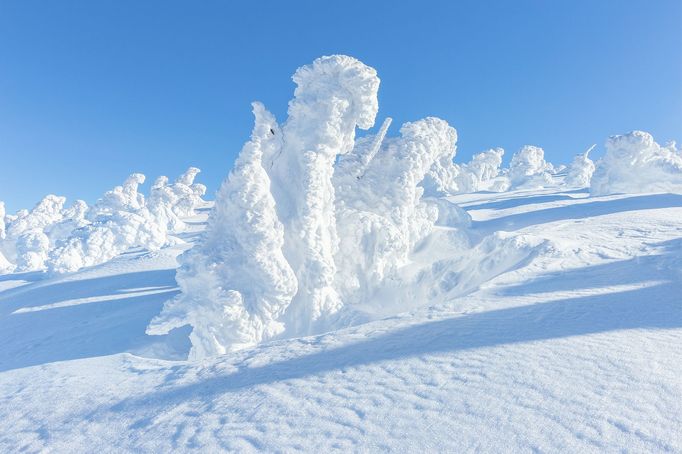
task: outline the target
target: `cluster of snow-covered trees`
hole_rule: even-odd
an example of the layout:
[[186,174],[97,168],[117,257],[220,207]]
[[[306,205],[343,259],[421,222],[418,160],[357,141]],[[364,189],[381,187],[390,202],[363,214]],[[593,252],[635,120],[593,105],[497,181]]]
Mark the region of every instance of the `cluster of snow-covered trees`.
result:
[[665,146],[661,146],[655,142],[651,134],[641,131],[634,131],[624,135],[616,135],[609,138],[606,143],[606,154],[596,163],[596,169],[590,181],[590,194],[595,195],[603,195],[615,193],[669,192],[682,192],[682,152],[676,148],[676,144],[672,142]]
[[169,184],[167,177],[161,177],[155,182],[147,199],[137,189],[145,180],[145,176],[138,173],[130,175],[123,184],[108,192],[91,207],[81,200],[76,200],[71,206],[65,207],[65,197],[47,195],[31,210],[22,209],[14,215],[7,215],[0,201],[0,272],[48,270],[57,273],[73,272],[83,267],[103,263],[131,247],[140,246],[150,249],[157,249],[171,242],[169,234],[181,232],[184,228],[182,218],[193,215],[195,209],[204,203],[202,197],[206,191],[205,186],[193,182],[200,169],[191,167],[173,183]]
[[[303,335],[354,322],[362,313],[351,309],[380,299],[398,305],[401,299],[415,298],[414,283],[421,280],[430,295],[466,284],[465,273],[494,274],[496,268],[519,249],[516,238],[506,242],[501,234],[482,242],[476,258],[458,264],[433,258],[442,250],[454,252],[478,246],[466,243],[470,217],[446,196],[479,191],[502,191],[562,185],[573,188],[588,188],[594,196],[619,192],[682,191],[682,155],[674,143],[660,147],[648,133],[637,131],[607,139],[605,156],[595,163],[588,156],[594,147],[576,156],[569,166],[555,167],[545,160],[543,148],[527,145],[514,154],[507,168],[502,168],[504,149],[494,148],[475,155],[467,163],[455,163],[457,132],[446,121],[432,117],[401,125],[398,137],[388,137],[391,119],[387,117],[377,133],[356,138],[356,129],[371,129],[377,116],[379,79],[375,70],[348,56],[322,57],[296,71],[293,77],[296,87],[286,121],[280,125],[261,103],[253,103],[255,122],[250,141],[245,144],[233,168],[219,190],[205,230],[197,244],[181,256],[176,279],[182,293],[168,302],[146,330],[151,334],[163,334],[186,324],[191,325],[192,357],[200,357],[242,348],[280,336]],[[172,183],[162,176],[153,183],[147,198],[138,191],[146,177],[136,172],[90,207],[80,199],[65,208],[65,197],[48,195],[32,209],[8,215],[0,201],[0,272],[42,270],[63,273],[102,263],[134,246],[154,250],[172,243],[196,208],[204,204],[205,186],[193,182],[200,169],[191,168]],[[425,244],[439,243],[421,264],[414,261]],[[445,276],[440,283],[433,276]]]
[[437,163],[452,165],[456,131],[441,119],[429,118],[401,126],[399,138],[387,138],[388,119],[377,134],[355,141],[356,128],[369,129],[377,116],[379,79],[375,70],[348,56],[332,56],[318,59],[312,64],[298,69],[293,77],[297,87],[288,110],[288,119],[281,126],[261,104],[254,103],[255,124],[250,142],[244,146],[235,165],[219,191],[204,236],[196,246],[181,256],[177,279],[182,293],[168,303],[147,329],[150,334],[162,334],[185,324],[192,324],[192,356],[199,357],[241,348],[284,334],[299,335],[324,330],[344,316],[344,306],[370,298],[384,285],[399,285],[397,270],[409,261],[410,252],[442,222],[456,228],[468,225],[469,215],[447,200],[427,197],[421,184]]
[[[659,147],[647,133],[635,132],[609,139],[606,156],[595,165],[588,156],[591,149],[577,156],[569,166],[557,168],[545,161],[543,149],[528,145],[513,155],[508,168],[501,169],[504,150],[497,148],[477,154],[468,163],[455,164],[457,133],[446,121],[431,117],[402,125],[399,137],[386,136],[392,120],[387,117],[377,134],[356,139],[356,129],[372,128],[378,111],[378,79],[375,70],[348,56],[336,56],[318,58],[313,64],[299,68],[292,78],[297,86],[285,121],[281,126],[261,103],[253,103],[255,122],[251,139],[243,148],[233,168],[219,190],[204,234],[196,246],[182,255],[176,278],[182,293],[166,303],[161,314],[153,319],[146,332],[161,335],[186,324],[192,325],[192,355],[196,358],[242,348],[280,336],[304,335],[348,323],[358,314],[346,309],[371,301],[379,294],[392,295],[394,302],[409,296],[410,280],[443,273],[444,262],[430,262],[410,273],[403,272],[422,243],[426,244],[438,226],[447,227],[447,232],[466,232],[470,222],[468,214],[443,196],[480,190],[499,191],[563,184],[573,187],[590,187],[593,194],[669,187],[682,176],[679,153],[673,146]],[[493,256],[503,235],[485,246]],[[444,249],[461,247],[466,241],[455,240]],[[519,248],[508,241],[500,250]],[[442,286],[457,285],[455,277]],[[438,239],[458,237],[447,234]]]
[[513,155],[508,168],[501,168],[503,149],[498,148],[475,155],[468,164],[451,164],[455,154],[453,146],[451,155],[434,164],[422,184],[430,195],[447,195],[485,190],[500,192],[508,190],[564,185],[568,187],[589,188],[591,195],[597,196],[617,193],[668,192],[682,192],[682,152],[673,141],[664,147],[655,142],[651,134],[641,131],[633,131],[627,134],[611,136],[606,143],[606,154],[595,163],[588,157],[595,144],[583,153],[577,154],[569,165],[556,168],[544,159],[544,149],[534,146],[526,145]]

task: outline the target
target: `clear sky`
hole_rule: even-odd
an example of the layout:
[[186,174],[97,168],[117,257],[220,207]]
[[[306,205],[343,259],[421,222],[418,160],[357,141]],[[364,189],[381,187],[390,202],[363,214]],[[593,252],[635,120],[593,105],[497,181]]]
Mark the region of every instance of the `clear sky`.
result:
[[381,79],[379,124],[386,115],[394,117],[393,135],[402,122],[432,115],[446,119],[459,131],[458,161],[490,147],[502,146],[509,156],[525,143],[543,146],[550,161],[563,164],[595,142],[598,156],[606,136],[639,128],[651,132],[659,143],[682,138],[682,0],[462,1],[190,1],[108,0],[88,1],[0,0],[0,196],[10,211],[34,205],[44,194],[54,193],[91,202],[136,170],[152,180],[161,173],[173,178],[191,164],[203,169],[199,179],[214,193],[252,128],[249,102],[260,99],[283,122],[294,87],[290,77],[296,68],[324,54],[347,53],[376,68]]

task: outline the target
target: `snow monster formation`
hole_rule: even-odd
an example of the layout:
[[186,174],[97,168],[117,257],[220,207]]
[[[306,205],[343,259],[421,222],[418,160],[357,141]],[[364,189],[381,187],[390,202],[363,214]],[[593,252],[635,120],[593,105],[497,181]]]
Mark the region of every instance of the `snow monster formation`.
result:
[[588,150],[583,153],[576,155],[569,167],[565,181],[567,186],[572,187],[584,188],[589,186],[591,178],[595,170],[595,164],[589,157],[589,153],[596,147],[593,144]]
[[510,181],[511,189],[526,188],[534,188],[546,186],[552,182],[551,172],[554,170],[552,165],[544,160],[544,151],[542,148],[530,145],[526,145],[513,155],[511,160],[508,174]]
[[411,255],[439,224],[456,230],[467,226],[471,218],[448,200],[425,197],[421,183],[435,163],[453,155],[457,132],[444,121],[433,117],[403,125],[400,138],[385,138],[391,119],[387,119],[377,134],[355,139],[356,130],[373,127],[378,110],[377,94],[380,82],[375,70],[350,57],[337,55],[320,58],[296,71],[293,78],[297,86],[288,109],[288,118],[281,128],[261,103],[253,103],[255,124],[250,141],[244,146],[233,168],[217,195],[205,232],[196,246],[182,255],[176,279],[183,293],[166,303],[161,313],[150,322],[148,334],[163,334],[186,324],[192,325],[190,358],[199,358],[245,348],[269,339],[305,335],[354,323],[358,316],[352,307],[361,302],[371,302],[377,294],[406,285],[415,273],[402,275],[401,269],[409,264]]
[[76,200],[71,206],[65,207],[66,198],[54,195],[45,196],[32,210],[21,209],[14,215],[5,215],[4,204],[0,201],[0,274],[15,271],[48,271],[59,274],[77,271],[83,267],[96,265],[105,262],[132,247],[140,247],[153,250],[179,240],[168,235],[184,231],[185,225],[182,219],[195,215],[195,209],[205,204],[202,198],[206,191],[205,185],[193,183],[200,169],[191,167],[169,186],[167,177],[160,177],[152,188],[150,197],[146,199],[138,187],[145,182],[145,175],[138,173],[131,174],[123,184],[109,191],[90,208],[83,200]]
[[181,265],[175,277],[183,293],[165,304],[162,314],[154,319],[147,330],[148,334],[163,334],[188,323],[194,327],[190,337],[193,346],[191,354],[194,358],[223,353],[230,349],[238,349],[273,337],[283,332],[284,328],[279,320],[297,292],[297,278],[283,254],[284,229],[277,215],[269,177],[263,167],[263,158],[279,151],[282,147],[281,132],[271,114],[259,103],[253,103],[255,123],[251,139],[243,148],[232,171],[219,190],[202,242],[181,256]]
[[627,134],[611,136],[606,143],[606,153],[598,162],[590,183],[590,193],[595,196],[619,193],[667,192],[682,192],[682,154],[676,148],[674,143],[664,146],[660,146],[649,133],[641,131],[633,131]]

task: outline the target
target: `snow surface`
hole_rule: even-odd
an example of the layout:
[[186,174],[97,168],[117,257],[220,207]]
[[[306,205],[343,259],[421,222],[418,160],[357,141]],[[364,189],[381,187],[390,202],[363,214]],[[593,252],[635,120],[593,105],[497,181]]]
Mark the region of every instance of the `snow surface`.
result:
[[[457,195],[452,200],[470,213],[476,250],[483,255],[494,232],[533,250],[520,261],[511,261],[506,271],[477,284],[464,295],[422,307],[419,300],[405,313],[321,335],[262,343],[258,347],[199,361],[184,360],[190,349],[188,328],[179,328],[164,336],[146,336],[145,326],[178,291],[175,281],[176,256],[188,248],[206,226],[207,211],[184,221],[189,227],[181,236],[187,242],[156,251],[132,250],[107,263],[64,276],[47,277],[37,271],[0,276],[0,433],[0,452],[107,452],[232,451],[243,452],[338,451],[633,452],[682,452],[682,301],[682,195],[660,193],[590,197],[586,192],[557,188]],[[487,268],[479,256],[469,262]]]

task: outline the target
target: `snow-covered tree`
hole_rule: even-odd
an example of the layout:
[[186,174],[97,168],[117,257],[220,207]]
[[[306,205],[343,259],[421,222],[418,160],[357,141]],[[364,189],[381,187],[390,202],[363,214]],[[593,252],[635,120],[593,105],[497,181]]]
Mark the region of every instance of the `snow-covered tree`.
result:
[[73,272],[83,267],[96,265],[107,261],[131,247],[140,246],[152,250],[158,249],[168,242],[166,227],[158,224],[145,206],[144,197],[138,190],[138,186],[146,180],[144,175],[136,173],[129,176],[123,184],[106,193],[84,216],[90,223],[74,230],[70,236],[57,242],[56,247],[50,251],[47,266],[50,271],[58,273]]
[[334,256],[338,247],[338,239],[336,230],[335,193],[332,179],[336,158],[353,150],[356,127],[367,129],[373,126],[378,109],[377,91],[380,83],[375,70],[351,57],[336,55],[321,58],[297,70],[293,77],[296,87],[293,100],[289,103],[288,118],[281,131],[283,138],[281,149],[266,157],[266,169],[272,181],[272,193],[276,202],[277,213],[284,226],[284,254],[297,276],[299,286],[289,311],[289,326],[300,333],[310,332],[312,323],[339,310],[342,304],[333,283],[336,272]]
[[201,198],[206,192],[206,187],[202,184],[194,183],[195,178],[201,170],[195,167],[191,167],[170,185],[167,177],[163,176],[157,178],[151,188],[146,206],[158,224],[165,227],[170,233],[179,233],[186,229],[186,225],[182,219],[196,215],[195,209],[205,205],[205,201]]
[[566,181],[567,186],[584,188],[589,186],[591,178],[595,170],[595,164],[589,157],[589,153],[594,149],[595,145],[592,145],[588,150],[583,153],[576,155],[569,167],[565,182]]
[[541,187],[552,183],[551,173],[554,167],[544,159],[544,151],[542,148],[530,145],[526,145],[513,155],[511,160],[508,174],[512,189],[521,188]]
[[337,275],[337,286],[341,291],[345,301],[356,303],[365,298],[371,298],[372,292],[376,290],[402,266],[408,263],[410,254],[418,243],[430,234],[439,217],[466,223],[469,216],[445,200],[441,205],[423,197],[424,189],[422,183],[436,162],[446,156],[451,156],[456,138],[456,131],[441,119],[430,117],[423,120],[404,124],[399,138],[385,140],[375,157],[365,166],[361,178],[357,178],[345,161],[362,162],[364,153],[373,148],[358,147],[349,155],[341,159],[334,179],[338,194],[337,209],[339,216],[338,229],[342,243],[336,256],[340,271]]
[[627,134],[611,136],[606,143],[606,154],[596,163],[596,169],[591,179],[590,186],[590,195],[603,195],[615,193],[666,192],[682,192],[682,155],[676,148],[674,142],[664,146],[660,146],[649,133],[641,131],[633,131]]
[[463,227],[470,221],[468,215],[448,200],[424,197],[423,180],[438,160],[452,159],[457,133],[445,121],[432,117],[403,125],[399,138],[385,139],[390,120],[386,120],[377,134],[355,141],[355,127],[371,128],[377,113],[378,79],[374,70],[347,56],[323,57],[297,71],[293,78],[297,86],[286,123],[281,128],[260,104],[253,105],[256,122],[250,141],[244,147],[231,173],[220,188],[206,231],[197,245],[183,255],[176,279],[183,293],[166,304],[162,312],[148,327],[149,334],[161,334],[190,323],[193,358],[244,348],[274,337],[302,335],[332,327],[352,311],[353,302],[371,301],[378,291],[398,289],[403,281],[398,269],[410,263],[410,257],[436,226]]
[[170,186],[175,196],[175,202],[172,207],[173,212],[179,217],[190,217],[195,215],[195,209],[205,204],[202,198],[206,192],[206,187],[202,184],[194,183],[196,176],[200,173],[200,169],[191,166],[187,171],[177,178],[175,182]]
[[139,185],[145,183],[145,175],[138,173],[132,173],[124,182],[122,186],[117,186],[112,190],[106,192],[88,212],[87,216],[89,220],[94,221],[111,216],[117,212],[133,212],[142,208],[145,206],[144,195],[138,192]]
[[61,221],[64,217],[63,208],[66,198],[54,195],[47,195],[31,210],[20,210],[10,221],[6,227],[5,238],[0,243],[0,249],[6,259],[13,263],[18,271],[33,271],[43,269],[50,246],[49,238],[45,232],[53,225]]
[[192,357],[203,357],[253,345],[282,333],[284,329],[280,319],[297,291],[296,276],[283,255],[284,231],[275,209],[275,201],[270,191],[270,180],[262,165],[263,156],[281,148],[281,133],[272,115],[259,103],[253,103],[255,124],[250,141],[243,148],[230,174],[219,190],[206,230],[198,245],[181,256],[181,265],[176,278],[182,292],[178,297],[166,303],[162,313],[152,321],[148,329],[149,334],[163,334],[182,325],[191,324]]

